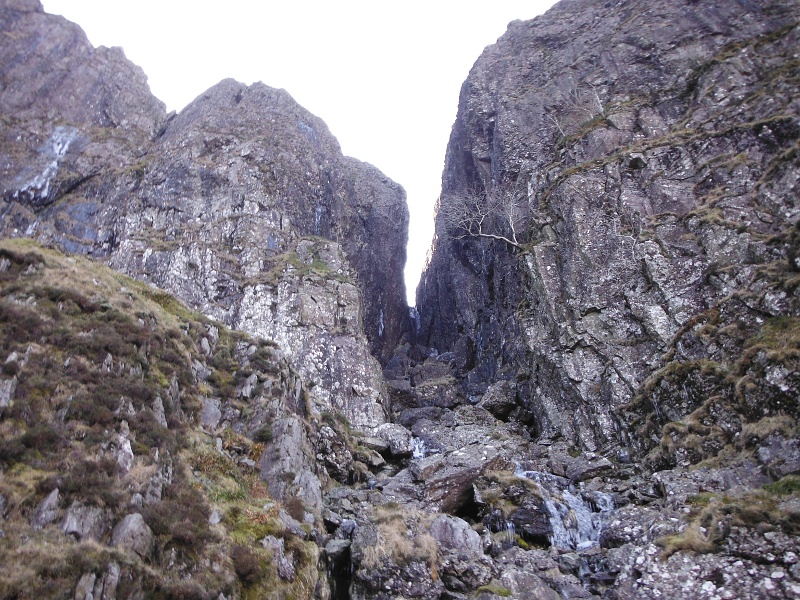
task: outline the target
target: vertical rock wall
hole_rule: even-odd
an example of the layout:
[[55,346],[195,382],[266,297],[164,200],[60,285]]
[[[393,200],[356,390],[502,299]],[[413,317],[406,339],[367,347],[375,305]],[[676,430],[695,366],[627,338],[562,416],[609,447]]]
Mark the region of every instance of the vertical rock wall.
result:
[[[342,410],[357,424],[369,427],[382,423],[385,399],[378,362],[389,356],[408,326],[403,277],[408,217],[404,191],[375,168],[342,155],[338,143],[321,120],[302,108],[283,90],[225,80],[204,93],[178,114],[166,115],[162,104],[151,95],[143,72],[125,59],[120,49],[92,48],[81,30],[62,18],[45,14],[37,1],[4,5],[0,17],[3,31],[0,105],[5,116],[0,130],[1,182],[4,199],[0,229],[4,236],[32,236],[70,251],[95,256],[124,271],[174,293],[192,307],[233,327],[282,340],[285,353],[303,358],[302,376],[319,384],[320,409]],[[307,343],[319,348],[309,355]],[[350,383],[332,387],[341,378]]]
[[[519,401],[529,412],[536,431],[545,438],[561,437],[590,449],[627,441],[615,409],[635,399],[648,377],[674,353],[676,335],[730,294],[752,294],[762,318],[796,314],[797,300],[790,279],[791,232],[800,217],[797,200],[798,86],[796,56],[799,10],[796,2],[655,3],[642,1],[600,3],[576,0],[561,3],[536,20],[511,23],[506,34],[480,56],[463,87],[446,159],[433,256],[416,294],[424,342],[441,350],[475,347],[475,365],[466,382],[479,387],[499,377],[518,380]],[[460,197],[487,192],[511,196],[523,235],[520,246],[468,233],[447,216]],[[496,215],[484,223],[489,234],[507,231],[508,221]],[[697,356],[711,353],[718,339],[695,348]]]

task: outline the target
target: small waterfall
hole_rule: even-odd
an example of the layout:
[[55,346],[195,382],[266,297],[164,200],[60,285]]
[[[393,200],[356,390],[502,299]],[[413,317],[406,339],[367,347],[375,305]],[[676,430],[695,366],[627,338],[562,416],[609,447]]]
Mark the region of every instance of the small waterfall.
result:
[[539,484],[544,504],[549,516],[552,532],[548,537],[551,544],[556,547],[572,550],[583,550],[598,543],[603,526],[614,508],[614,501],[611,495],[597,491],[586,494],[577,491],[569,480],[547,473],[535,471],[524,471],[518,466],[514,475],[532,480]]
[[428,455],[429,451],[424,441],[421,438],[413,437],[411,438],[412,452],[412,459],[420,459],[424,458]]
[[37,167],[41,167],[41,161],[27,168],[18,178],[23,178],[21,185],[13,194],[14,199],[21,197],[32,199],[38,198],[43,199],[48,197],[50,193],[50,184],[53,178],[57,175],[60,161],[65,156],[71,145],[79,136],[80,132],[77,128],[59,125],[55,128],[48,141],[39,148],[39,156],[49,161],[43,168],[37,172]]
[[548,511],[553,532],[549,537],[552,545],[562,548],[582,550],[590,547],[598,543],[603,523],[602,514],[593,512],[590,504],[581,497],[565,490],[560,493],[560,497],[545,499],[545,505]]
[[315,221],[314,230],[316,236],[320,234],[322,215],[323,217],[323,206],[317,205],[315,212]]
[[415,307],[409,307],[409,317],[413,324],[414,330],[414,334],[418,336],[420,329],[420,317],[418,312]]
[[503,549],[507,549],[517,545],[517,532],[515,522],[506,518],[500,509],[494,509],[491,514],[484,518],[483,522],[490,530],[499,535],[494,539]]
[[505,532],[504,536],[506,545],[511,546],[515,545],[516,541],[516,529],[515,524],[511,521],[506,521],[505,526]]

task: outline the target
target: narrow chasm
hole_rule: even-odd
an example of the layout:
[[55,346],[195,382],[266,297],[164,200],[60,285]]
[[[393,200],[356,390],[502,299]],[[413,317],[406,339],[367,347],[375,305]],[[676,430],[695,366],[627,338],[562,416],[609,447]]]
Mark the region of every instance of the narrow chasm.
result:
[[613,599],[663,598],[712,600],[800,598],[800,193],[799,12],[797,2],[563,0],[537,19],[516,22],[478,58],[463,86],[447,150],[436,216],[436,236],[413,309],[406,306],[402,271],[409,224],[404,190],[370,165],[345,157],[326,125],[279,89],[225,79],[175,115],[151,94],[144,74],[118,52],[93,48],[78,26],[44,11],[35,0],[0,5],[0,160],[4,206],[0,215],[0,587],[2,598],[138,599],[143,598],[376,600]]

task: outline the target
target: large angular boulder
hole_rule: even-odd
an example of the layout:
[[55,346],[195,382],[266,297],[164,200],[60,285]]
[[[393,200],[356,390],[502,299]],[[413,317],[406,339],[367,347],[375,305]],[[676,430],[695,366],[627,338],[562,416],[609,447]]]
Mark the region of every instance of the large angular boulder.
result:
[[79,541],[87,539],[100,540],[104,537],[109,527],[109,516],[106,510],[98,506],[86,505],[78,501],[74,501],[66,511],[60,525],[61,530],[67,535],[73,537]]
[[407,457],[412,455],[413,451],[412,437],[411,432],[404,427],[395,423],[386,423],[375,429],[375,437],[383,440],[388,444],[389,452],[396,457]]
[[508,381],[502,380],[490,386],[478,404],[479,407],[483,408],[491,413],[499,419],[506,419],[516,406],[516,386],[512,383]]
[[460,554],[473,555],[481,555],[483,551],[481,539],[477,532],[473,530],[467,522],[460,518],[442,514],[437,517],[430,526],[430,533],[443,549]]
[[56,520],[58,512],[59,496],[59,489],[55,488],[41,501],[32,514],[30,520],[31,527],[36,530],[41,529],[46,525]]
[[111,545],[134,552],[145,559],[150,553],[153,539],[153,535],[151,530],[144,520],[141,514],[137,513],[133,513],[126,516],[114,527],[111,537]]
[[410,475],[421,488],[424,501],[437,507],[441,512],[454,513],[471,497],[473,484],[478,477],[487,470],[496,468],[504,461],[495,446],[475,444],[443,455],[434,455],[414,462],[409,469]]

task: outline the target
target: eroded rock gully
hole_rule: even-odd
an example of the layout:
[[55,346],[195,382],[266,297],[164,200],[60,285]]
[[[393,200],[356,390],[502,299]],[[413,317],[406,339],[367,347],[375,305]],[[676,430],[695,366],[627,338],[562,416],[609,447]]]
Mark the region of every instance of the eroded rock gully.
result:
[[562,1],[541,18],[516,23],[479,58],[463,87],[447,154],[432,257],[418,291],[415,317],[409,320],[401,277],[408,220],[403,191],[372,167],[343,156],[326,126],[280,90],[225,80],[170,116],[149,92],[144,74],[117,49],[92,48],[77,26],[44,13],[36,0],[12,0],[0,6],[2,235],[9,238],[0,245],[0,349],[0,521],[3,597],[138,598],[146,597],[407,598],[800,598],[799,528],[798,337],[798,6],[796,2],[675,3]]

